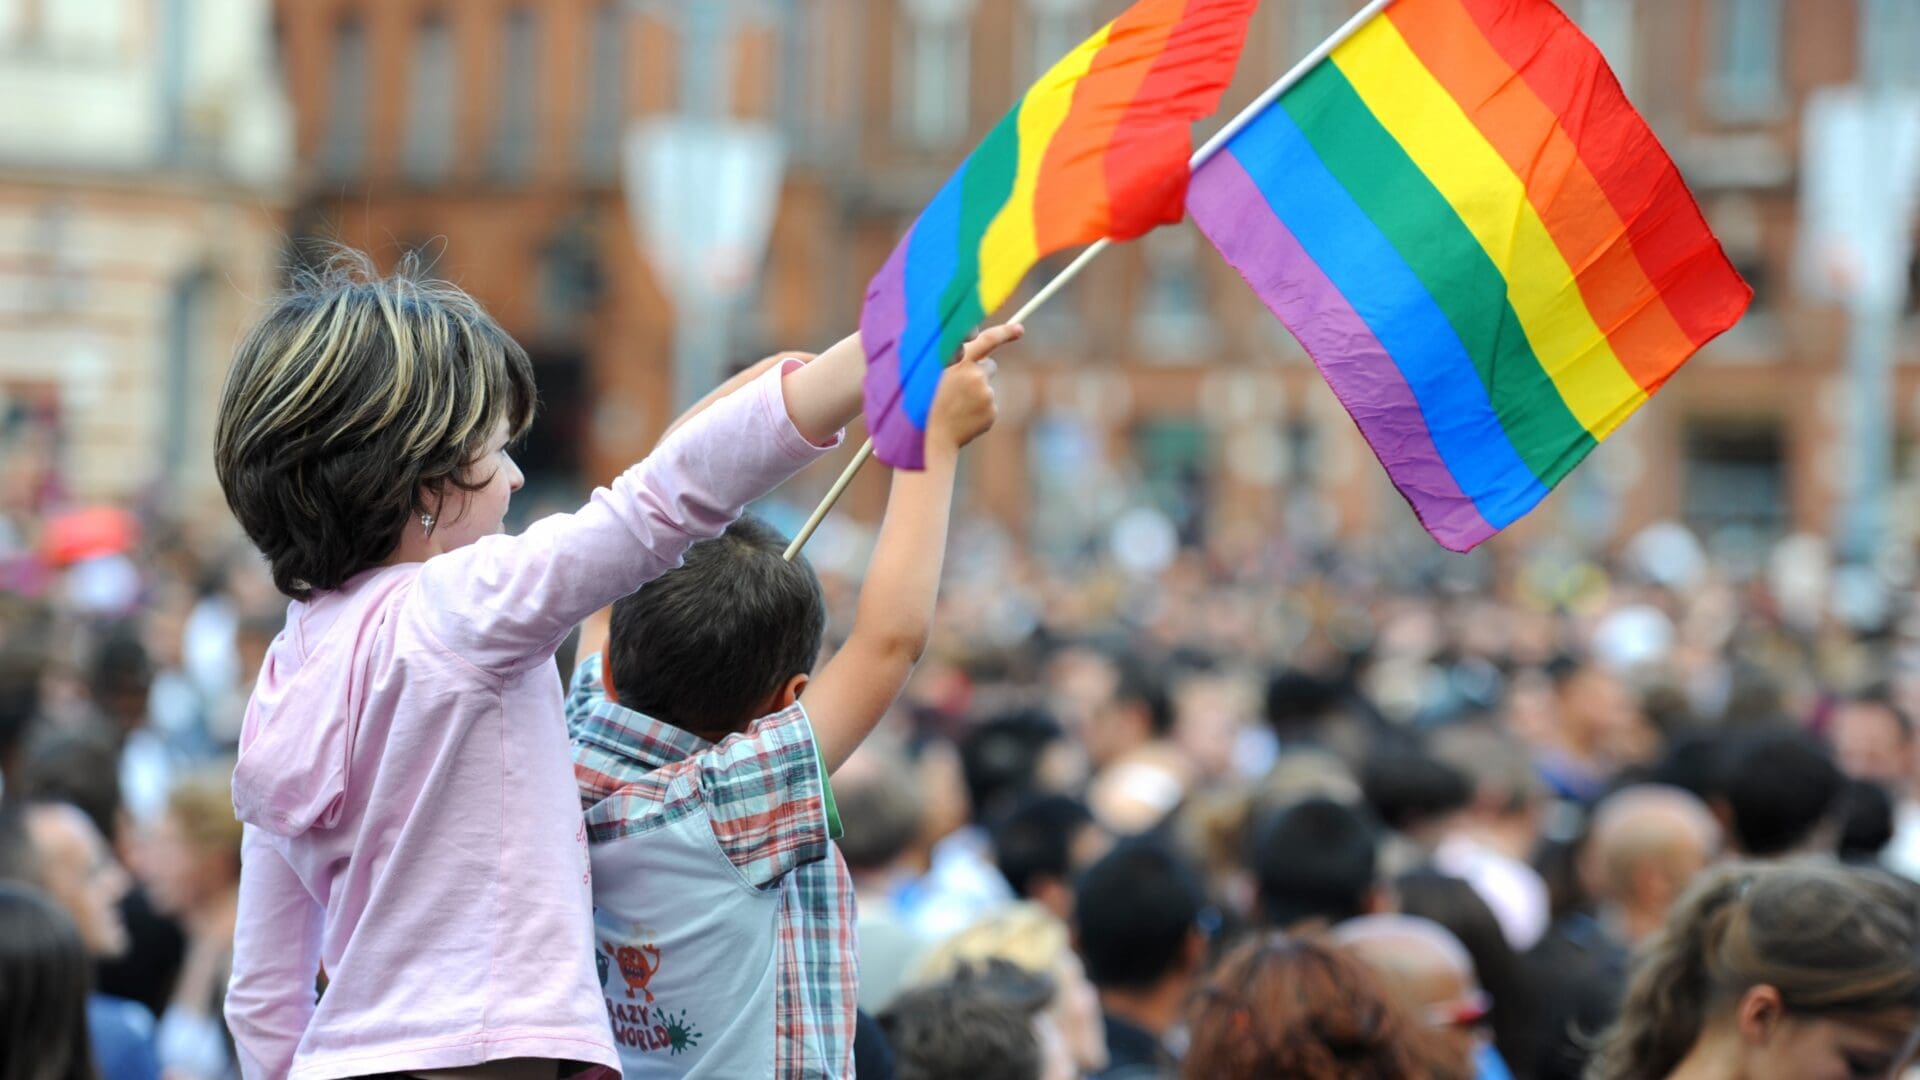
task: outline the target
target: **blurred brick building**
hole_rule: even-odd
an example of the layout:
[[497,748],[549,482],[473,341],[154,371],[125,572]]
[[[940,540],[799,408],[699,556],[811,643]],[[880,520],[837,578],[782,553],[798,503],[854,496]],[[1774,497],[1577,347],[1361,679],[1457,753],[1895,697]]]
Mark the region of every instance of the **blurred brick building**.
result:
[[231,344],[260,293],[272,287],[290,146],[290,119],[274,65],[268,0],[0,0],[0,341],[0,517],[31,514],[47,500],[157,496],[185,518],[220,505],[211,467],[212,413]]
[[[278,32],[298,136],[295,235],[333,235],[390,260],[407,247],[433,250],[440,271],[478,294],[535,353],[548,409],[526,457],[555,489],[604,478],[646,449],[669,415],[673,305],[638,248],[623,192],[620,135],[630,122],[683,109],[689,74],[705,74],[723,112],[776,124],[788,155],[769,256],[757,291],[729,332],[737,361],[780,347],[822,347],[853,327],[865,281],[939,182],[1039,71],[1123,5],[1115,0],[697,0],[726,30],[694,55],[683,51],[693,0],[279,0]],[[1752,316],[1709,349],[1522,527],[1602,538],[1660,516],[1682,516],[1706,528],[1825,529],[1831,522],[1842,422],[1843,317],[1797,298],[1792,279],[1799,122],[1806,93],[1877,64],[1904,80],[1920,52],[1920,5],[1904,0],[1567,0],[1567,9],[1603,47],[1689,177],[1729,252],[1758,290]],[[1003,367],[1004,423],[971,461],[968,482],[977,505],[1047,543],[1073,544],[1131,502],[1152,501],[1187,529],[1306,527],[1357,536],[1410,531],[1408,514],[1300,350],[1188,225],[1112,251],[1030,324],[1031,334]],[[1222,112],[1251,97],[1358,6],[1345,0],[1267,0]],[[1898,430],[1920,431],[1920,347],[1908,332],[1895,384]],[[869,514],[885,489],[867,476],[852,501]],[[802,480],[802,492],[824,488],[832,467]]]

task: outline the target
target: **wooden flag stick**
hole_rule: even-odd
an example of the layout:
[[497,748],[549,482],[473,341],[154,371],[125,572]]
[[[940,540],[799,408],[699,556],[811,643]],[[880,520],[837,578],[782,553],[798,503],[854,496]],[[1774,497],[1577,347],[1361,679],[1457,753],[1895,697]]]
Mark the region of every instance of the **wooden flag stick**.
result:
[[[1222,146],[1369,20],[1385,8],[1393,0],[1372,0],[1244,108],[1193,154],[1188,163],[1190,173],[1210,159]],[[788,561],[794,560],[874,451],[871,437],[859,449],[794,538],[782,556]],[[1020,324],[1083,270],[1098,255],[1112,245],[1110,239],[1104,238],[1094,242],[1005,321]]]

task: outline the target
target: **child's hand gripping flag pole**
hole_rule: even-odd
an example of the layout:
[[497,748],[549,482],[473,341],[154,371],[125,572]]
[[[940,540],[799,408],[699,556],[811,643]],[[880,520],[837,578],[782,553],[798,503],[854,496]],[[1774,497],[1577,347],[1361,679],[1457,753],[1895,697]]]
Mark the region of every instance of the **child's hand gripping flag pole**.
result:
[[1623,93],[1596,47],[1548,0],[1395,0],[1236,132],[1192,177],[1187,206],[1200,228],[1304,346],[1426,529],[1446,548],[1465,552],[1526,513],[1703,344],[1738,321],[1752,293],[1727,260],[1672,162]]
[[[970,329],[1005,301],[1037,259],[1077,243],[1093,243],[1008,320],[1021,323],[1114,240],[1129,240],[1181,217],[1189,171],[1257,109],[1258,103],[1200,152],[1186,159],[1191,123],[1212,112],[1234,69],[1256,0],[1141,0],[1052,67],[986,137],[936,195],[871,283],[861,319],[862,342],[869,358],[865,411],[872,437],[863,445],[786,550],[790,560],[803,546],[873,452],[895,467],[919,468],[926,414],[942,371]],[[1296,78],[1388,0],[1375,0],[1289,75]],[[1284,90],[1284,78],[1262,100]]]

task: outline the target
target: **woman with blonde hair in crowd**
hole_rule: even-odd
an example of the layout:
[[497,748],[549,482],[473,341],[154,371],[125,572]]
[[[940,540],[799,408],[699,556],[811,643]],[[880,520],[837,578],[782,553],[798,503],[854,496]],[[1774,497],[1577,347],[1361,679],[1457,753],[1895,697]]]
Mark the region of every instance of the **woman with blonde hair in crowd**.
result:
[[233,1047],[221,1014],[230,973],[239,888],[242,826],[235,818],[224,772],[192,775],[176,783],[142,853],[139,865],[156,906],[179,922],[187,937],[185,958],[168,1007],[161,1017],[156,1039],[162,1066],[170,1075],[212,1080],[235,1074]]
[[1001,906],[930,950],[917,967],[911,982],[921,986],[948,981],[966,969],[981,968],[998,959],[1030,973],[1052,979],[1055,990],[1046,1012],[1059,1032],[1075,1067],[1083,1073],[1096,1073],[1107,1066],[1107,1052],[1098,996],[1071,944],[1069,931],[1062,921],[1038,903],[1024,901]]
[[1603,1080],[1837,1080],[1894,1076],[1913,1057],[1920,1030],[1920,908],[1913,886],[1876,872],[1811,861],[1802,863],[1729,865],[1707,872],[1671,912],[1666,925],[1637,958],[1620,1019],[1607,1035],[1590,1076]]

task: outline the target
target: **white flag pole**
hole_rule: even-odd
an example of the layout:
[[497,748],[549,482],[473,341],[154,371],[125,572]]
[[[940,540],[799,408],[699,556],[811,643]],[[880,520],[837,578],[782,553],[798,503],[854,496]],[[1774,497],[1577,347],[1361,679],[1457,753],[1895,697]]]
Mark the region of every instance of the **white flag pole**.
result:
[[[1285,92],[1394,0],[1372,0],[1266,89],[1193,153],[1188,162],[1189,171],[1195,171]],[[789,561],[796,557],[873,452],[872,438],[867,439],[785,550],[784,558]],[[1104,238],[1094,242],[1005,321],[1021,324],[1084,269],[1096,256],[1111,246],[1111,240]]]

